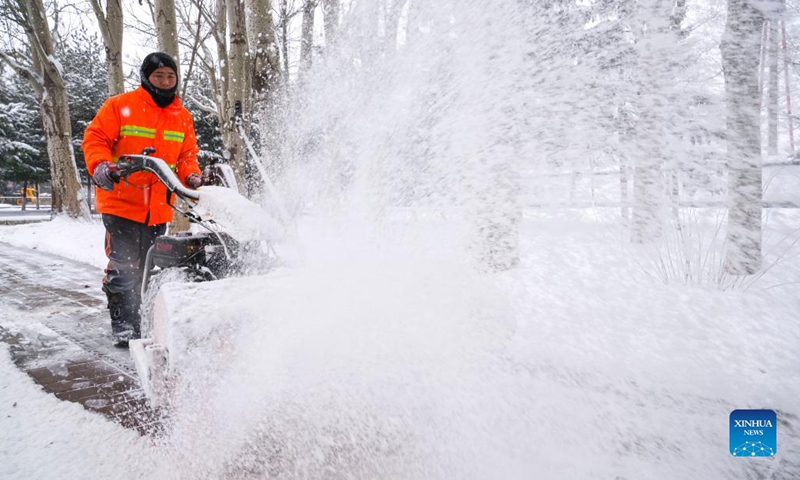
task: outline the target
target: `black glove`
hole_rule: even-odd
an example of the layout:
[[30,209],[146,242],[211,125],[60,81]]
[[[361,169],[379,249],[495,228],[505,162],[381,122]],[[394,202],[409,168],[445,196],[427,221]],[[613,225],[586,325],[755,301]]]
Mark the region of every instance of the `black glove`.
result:
[[107,161],[104,161],[96,166],[92,177],[97,186],[106,191],[112,191],[114,188],[114,184],[120,182],[119,170],[117,166]]
[[199,174],[193,173],[186,177],[185,184],[192,189],[196,189],[203,185],[203,179]]

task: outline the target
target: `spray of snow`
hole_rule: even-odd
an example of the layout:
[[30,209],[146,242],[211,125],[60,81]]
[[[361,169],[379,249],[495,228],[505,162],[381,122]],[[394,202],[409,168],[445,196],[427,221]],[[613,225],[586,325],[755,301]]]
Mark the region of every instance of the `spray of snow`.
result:
[[224,231],[240,242],[261,241],[280,241],[283,237],[283,227],[258,205],[250,201],[232,189],[223,187],[209,186],[203,186],[198,190],[200,197],[194,211],[205,220],[210,220],[220,225]]

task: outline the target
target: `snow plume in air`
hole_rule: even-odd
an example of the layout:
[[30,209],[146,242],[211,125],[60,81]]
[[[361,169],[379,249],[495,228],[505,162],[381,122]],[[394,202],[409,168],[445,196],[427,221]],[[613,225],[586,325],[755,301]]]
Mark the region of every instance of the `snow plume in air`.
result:
[[[369,2],[354,3],[349,30],[329,46],[299,88],[303,101],[290,113],[284,159],[288,169],[283,184],[292,202],[361,217],[371,222],[387,219],[395,209],[432,208],[441,211],[455,209],[472,219],[474,244],[465,245],[479,262],[499,242],[513,250],[518,210],[514,196],[523,146],[520,133],[525,130],[519,110],[525,101],[523,31],[516,2],[502,2],[488,12],[481,1],[462,2],[418,2],[400,18],[407,35],[402,42],[376,27],[370,31],[369,19],[374,13]],[[505,235],[480,234],[495,224]]]
[[[500,420],[490,412],[507,401],[500,359],[513,330],[508,302],[479,265],[493,249],[480,243],[480,217],[512,223],[519,217],[513,202],[519,131],[517,69],[523,57],[521,31],[510,1],[504,14],[486,19],[482,2],[420,5],[420,25],[401,49],[385,47],[385,37],[366,38],[359,31],[345,32],[340,45],[309,74],[301,90],[303,101],[287,129],[291,137],[284,150],[288,168],[281,184],[290,205],[304,205],[309,215],[299,220],[300,235],[307,250],[306,265],[241,282],[236,278],[209,285],[168,285],[165,297],[202,299],[193,306],[169,312],[174,325],[170,359],[180,376],[169,444],[185,454],[179,468],[198,476],[313,478],[488,478],[494,475],[508,445],[491,432]],[[368,3],[357,3],[352,18],[370,15]],[[511,463],[501,470],[518,475],[521,467]],[[470,459],[488,459],[478,465]]]
[[211,186],[204,186],[199,189],[200,197],[194,211],[204,220],[214,221],[227,233],[239,242],[264,241],[281,241],[283,236],[283,227],[257,204],[253,203],[230,188]]

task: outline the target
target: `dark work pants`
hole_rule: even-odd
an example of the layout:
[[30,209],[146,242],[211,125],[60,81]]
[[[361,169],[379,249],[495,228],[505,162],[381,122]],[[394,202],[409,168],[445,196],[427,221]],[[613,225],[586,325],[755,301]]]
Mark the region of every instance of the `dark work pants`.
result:
[[103,290],[108,297],[113,334],[133,329],[138,338],[140,323],[139,309],[141,302],[140,295],[147,251],[153,244],[156,237],[165,233],[167,224],[152,226],[104,213],[102,217],[106,231],[105,248],[109,261],[103,281]]

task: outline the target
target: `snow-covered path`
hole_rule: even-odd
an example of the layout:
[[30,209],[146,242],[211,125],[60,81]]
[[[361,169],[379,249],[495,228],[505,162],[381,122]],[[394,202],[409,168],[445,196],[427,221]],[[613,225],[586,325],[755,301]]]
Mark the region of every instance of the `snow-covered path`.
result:
[[132,369],[132,363],[127,351],[113,346],[110,338],[104,295],[98,290],[102,271],[90,266],[43,252],[17,247],[0,242],[0,340],[9,345],[11,360],[46,391],[63,400],[77,403],[122,425],[145,433],[158,428],[158,422],[146,404]]
[[103,272],[94,267],[45,252],[15,246],[0,242],[0,326],[30,330],[43,327],[80,344],[84,348],[92,351],[123,369],[129,369],[132,365],[126,351],[113,347],[110,341],[105,296],[100,289]]

